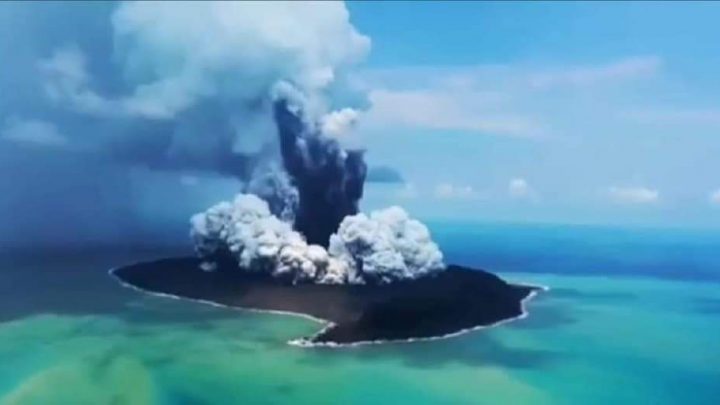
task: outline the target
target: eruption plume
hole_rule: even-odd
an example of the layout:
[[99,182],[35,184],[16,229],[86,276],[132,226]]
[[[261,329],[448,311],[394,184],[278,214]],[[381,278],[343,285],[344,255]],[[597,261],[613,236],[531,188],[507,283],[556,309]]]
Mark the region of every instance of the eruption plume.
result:
[[[356,31],[342,2],[194,2],[171,4],[160,2],[121,2],[112,17],[114,56],[119,63],[127,87],[110,97],[99,94],[92,84],[81,49],[60,50],[42,65],[47,82],[45,87],[52,99],[78,112],[111,118],[113,122],[131,121],[169,135],[168,150],[158,152],[169,166],[204,168],[232,175],[243,181],[242,193],[232,202],[221,203],[192,219],[192,234],[198,254],[212,260],[231,259],[245,271],[262,271],[295,282],[380,283],[427,274],[442,268],[442,258],[423,225],[410,219],[399,207],[369,216],[358,214],[367,172],[363,150],[346,150],[339,141],[360,117],[357,108],[363,104],[345,76],[347,69],[365,57],[371,41]],[[127,148],[144,156],[147,149],[144,142],[137,148]]]
[[[323,127],[322,132],[335,137],[350,128],[358,115],[353,108],[341,109],[337,107],[360,107],[367,103],[365,95],[350,86],[345,74],[351,66],[363,60],[370,47],[370,39],[357,31],[350,21],[347,7],[341,2],[251,2],[208,1],[204,2],[118,2],[111,15],[110,48],[101,50],[113,69],[105,69],[88,50],[71,41],[51,51],[37,62],[40,84],[48,101],[66,113],[101,118],[82,122],[99,121],[103,152],[113,158],[159,168],[215,171],[244,181],[248,192],[254,192],[261,183],[278,173],[270,168],[281,164],[274,115],[275,101],[289,98],[313,124]],[[92,75],[99,68],[118,74]],[[280,216],[282,208],[272,203],[270,208]],[[284,186],[280,195],[289,196]]]
[[[409,218],[400,208],[365,215],[358,212],[365,181],[402,182],[402,177],[390,170],[376,171],[370,180],[363,150],[346,147],[355,139],[346,139],[369,100],[347,73],[368,54],[372,41],[354,28],[344,2],[297,1],[253,2],[155,2],[121,1],[102,8],[110,24],[100,35],[79,29],[20,53],[37,69],[30,69],[20,88],[43,97],[43,107],[34,112],[52,111],[53,129],[55,146],[63,142],[67,156],[91,156],[137,166],[182,172],[210,171],[240,180],[240,194],[233,202],[223,202],[192,218],[192,234],[197,253],[206,259],[205,269],[233,264],[245,271],[261,271],[296,282],[381,283],[428,274],[442,268],[442,257],[422,224]],[[24,105],[25,91],[19,91],[17,98],[11,93],[8,105]],[[78,26],[99,28],[98,20],[87,21]],[[75,136],[88,132],[98,136]]]
[[347,151],[342,148],[338,141],[322,134],[314,126],[305,124],[301,110],[292,108],[286,99],[275,102],[275,119],[277,124],[282,158],[284,166],[297,187],[299,195],[299,204],[295,219],[295,228],[303,234],[309,242],[327,246],[331,235],[346,216],[356,214],[358,210],[358,201],[362,197],[364,182],[367,170],[362,151]]
[[198,255],[205,260],[202,267],[206,270],[215,270],[218,263],[224,263],[229,259],[235,262],[239,271],[266,273],[276,278],[296,283],[307,282],[326,284],[383,284],[430,275],[443,269],[442,255],[423,224],[410,218],[401,208],[395,207],[373,212],[368,216],[361,214],[345,217],[337,232],[330,237],[330,246],[328,250],[319,245],[307,243],[303,235],[292,229],[291,225],[280,220],[271,213],[267,203],[255,195],[239,194],[233,202],[221,202],[203,213],[196,214],[191,220],[191,234]]
[[[266,202],[251,194],[239,194],[232,203],[222,202],[211,208],[205,213],[193,216],[191,234],[195,243],[197,252],[204,257],[214,259],[225,259],[228,255],[236,260],[239,267],[245,271],[266,272],[277,278],[286,279],[296,283],[310,280],[320,283],[343,283],[347,281],[350,268],[341,260],[329,256],[323,247],[316,245],[308,245],[304,237],[292,229],[291,225],[272,215]],[[206,269],[212,269],[212,262],[205,262]]]

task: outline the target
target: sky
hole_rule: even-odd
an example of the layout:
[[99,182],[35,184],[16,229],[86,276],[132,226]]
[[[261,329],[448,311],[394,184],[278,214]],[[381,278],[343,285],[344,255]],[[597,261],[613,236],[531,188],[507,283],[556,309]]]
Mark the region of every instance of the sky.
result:
[[532,222],[720,228],[720,78],[720,4],[668,2],[551,2],[363,2],[260,6],[213,15],[193,6],[63,2],[0,3],[0,195],[0,243],[35,242],[111,243],[136,238],[160,238],[186,230],[188,215],[239,190],[229,150],[256,148],[269,124],[257,114],[256,97],[277,79],[289,78],[313,91],[322,88],[329,108],[353,107],[360,113],[353,131],[342,136],[345,143],[366,148],[369,166],[396,169],[403,181],[368,183],[362,208],[368,210],[399,204],[421,219],[484,222]]
[[374,106],[358,130],[366,138],[370,157],[400,168],[411,186],[401,191],[406,205],[423,214],[484,220],[684,226],[719,225],[720,119],[720,48],[719,3],[644,2],[526,3],[421,2],[410,5],[402,3],[349,3],[353,24],[373,39],[373,48],[360,80],[366,80]]

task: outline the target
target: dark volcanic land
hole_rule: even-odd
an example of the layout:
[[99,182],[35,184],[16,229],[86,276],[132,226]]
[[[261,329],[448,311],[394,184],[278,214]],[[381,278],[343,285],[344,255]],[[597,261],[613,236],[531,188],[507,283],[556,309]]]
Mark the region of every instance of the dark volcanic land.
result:
[[522,301],[539,288],[509,284],[491,273],[453,265],[434,276],[380,286],[354,285],[284,284],[264,274],[254,274],[221,267],[212,273],[199,270],[200,260],[196,258],[171,258],[121,267],[113,270],[112,274],[125,283],[145,291],[214,302],[226,306],[249,309],[283,311],[309,315],[333,323],[304,342],[312,344],[347,344],[377,341],[392,341],[443,336],[476,327],[491,325],[523,314]]

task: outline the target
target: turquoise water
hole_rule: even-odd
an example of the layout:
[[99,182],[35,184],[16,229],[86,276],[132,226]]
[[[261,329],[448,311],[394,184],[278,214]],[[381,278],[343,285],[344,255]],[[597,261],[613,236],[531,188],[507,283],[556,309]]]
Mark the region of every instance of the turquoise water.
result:
[[717,234],[670,231],[658,232],[578,228],[434,225],[434,231],[451,260],[495,270],[510,280],[548,285],[552,289],[529,302],[530,317],[495,328],[477,331],[447,340],[338,349],[305,349],[286,345],[287,340],[312,333],[319,325],[300,318],[243,312],[144,295],[118,286],[103,272],[118,263],[156,256],[167,252],[75,252],[60,256],[4,256],[0,265],[0,403],[5,404],[256,404],[321,404],[325,403],[424,404],[603,404],[612,403],[675,404],[716,404],[720,395],[720,291]]

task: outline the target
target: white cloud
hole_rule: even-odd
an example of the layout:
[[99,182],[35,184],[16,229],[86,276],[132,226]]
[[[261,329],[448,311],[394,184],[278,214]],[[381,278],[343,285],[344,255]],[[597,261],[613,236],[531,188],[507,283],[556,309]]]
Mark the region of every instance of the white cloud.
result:
[[657,190],[644,187],[617,187],[613,186],[607,190],[608,194],[612,201],[619,203],[630,204],[650,204],[658,202],[660,197],[659,191]]
[[[590,114],[592,118],[614,116],[615,112],[599,110],[595,101],[587,97],[589,91],[602,90],[614,84],[626,84],[655,76],[662,65],[661,58],[654,56],[636,56],[591,66],[568,66],[553,68],[516,65],[495,65],[418,67],[414,66],[368,71],[354,78],[358,85],[368,89],[372,106],[362,124],[364,128],[378,128],[423,129],[445,131],[463,131],[494,135],[530,138],[555,138],[562,131],[587,133],[586,120],[577,118],[582,114]],[[567,127],[568,122],[577,122],[583,125],[573,130]],[[581,110],[582,106],[589,103],[590,111]]]
[[73,83],[86,83],[90,80],[86,70],[86,59],[84,53],[75,45],[71,44],[56,50],[54,54],[48,59],[41,61],[38,67],[42,70],[49,74],[55,74]]
[[358,33],[349,21],[349,13],[343,2],[228,2],[220,1],[191,3],[141,2],[123,3],[112,17],[115,37],[126,49],[126,66],[130,75],[142,78],[150,75],[151,81],[137,87],[132,98],[137,105],[169,113],[181,110],[207,96],[224,95],[254,100],[281,79],[289,81],[311,94],[335,81],[337,71],[364,58],[370,47],[370,39]]
[[354,77],[358,84],[367,87],[380,87],[410,89],[417,88],[420,82],[424,88],[441,88],[461,91],[481,87],[488,89],[493,88],[524,88],[532,90],[562,87],[574,88],[599,84],[621,84],[628,81],[650,78],[661,72],[663,63],[659,56],[651,55],[636,55],[591,65],[562,65],[548,66],[513,64],[487,64],[459,66],[455,65],[419,66],[402,66],[364,71],[360,76]]
[[67,144],[67,138],[59,132],[56,126],[49,122],[31,119],[23,120],[16,118],[12,118],[7,120],[0,134],[0,137],[5,140],[20,143],[30,144],[55,147],[64,146]]
[[628,58],[603,65],[579,67],[559,70],[554,72],[543,72],[530,75],[530,82],[533,87],[540,88],[545,88],[561,86],[582,86],[593,85],[630,79],[643,78],[654,75],[658,71],[662,64],[662,60],[656,56],[641,56]]
[[469,94],[462,97],[445,90],[429,90],[397,91],[380,89],[370,92],[371,107],[366,119],[367,125],[381,127],[394,126],[398,127],[443,130],[455,130],[477,132],[495,135],[504,135],[522,137],[534,137],[543,135],[546,131],[539,123],[529,117],[516,114],[484,110],[488,103],[481,99],[488,96],[479,93]]
[[92,89],[83,53],[75,46],[58,49],[49,59],[41,61],[39,65],[45,79],[48,96],[56,101],[65,103],[82,112],[98,115],[126,115],[157,119],[169,119],[207,98],[218,97],[240,103],[263,99],[280,82],[291,82],[306,93],[311,105],[320,112],[327,107],[319,92],[327,88],[347,67],[363,59],[371,47],[369,38],[358,33],[349,21],[349,13],[343,2],[122,2],[112,16],[115,51],[130,85],[135,86],[129,93],[115,98],[102,97]]
[[87,71],[85,54],[75,45],[67,45],[56,50],[49,58],[41,60],[37,65],[44,80],[43,86],[46,94],[49,99],[60,104],[67,104],[73,109],[83,113],[105,116],[123,114],[122,107],[119,102],[105,99],[90,88],[90,77]]
[[350,108],[343,108],[343,109],[331,112],[323,116],[321,121],[322,131],[325,134],[335,138],[340,139],[348,135],[348,133],[356,124],[359,117],[359,113],[357,110]]
[[710,194],[709,199],[712,204],[720,206],[720,189],[717,189]]
[[535,191],[524,178],[514,178],[509,181],[508,186],[508,193],[510,197],[518,199],[533,199],[537,198],[537,194]]
[[473,189],[473,187],[467,185],[463,186],[454,185],[450,183],[440,183],[435,187],[434,194],[436,198],[443,199],[472,199],[478,197],[477,191]]

